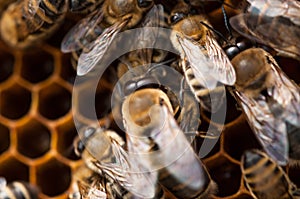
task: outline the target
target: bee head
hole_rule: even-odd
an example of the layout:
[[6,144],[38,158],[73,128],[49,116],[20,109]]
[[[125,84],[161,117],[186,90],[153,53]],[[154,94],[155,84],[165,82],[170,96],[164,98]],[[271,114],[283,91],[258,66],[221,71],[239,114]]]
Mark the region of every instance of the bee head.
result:
[[127,28],[131,28],[135,26],[142,20],[145,13],[154,5],[154,1],[152,0],[106,0],[108,1],[104,1],[102,8],[106,13],[105,18],[105,22],[110,25],[112,25],[118,21],[123,20],[127,20],[127,24],[126,26]]

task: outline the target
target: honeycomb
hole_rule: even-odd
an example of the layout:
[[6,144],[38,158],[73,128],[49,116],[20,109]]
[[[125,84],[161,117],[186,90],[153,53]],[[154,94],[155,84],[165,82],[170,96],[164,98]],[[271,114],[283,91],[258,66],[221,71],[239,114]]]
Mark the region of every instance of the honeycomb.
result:
[[[63,54],[60,50],[60,43],[64,35],[75,22],[74,17],[70,16],[65,21],[60,31],[45,42],[28,51],[21,51],[8,48],[4,43],[0,42],[0,170],[0,176],[4,176],[8,182],[16,180],[24,180],[38,186],[40,190],[39,198],[54,198],[61,199],[66,198],[72,190],[72,173],[82,164],[82,160],[78,159],[73,151],[72,144],[74,138],[77,134],[73,119],[73,110],[77,114],[80,121],[84,123],[89,123],[91,119],[90,115],[85,111],[85,104],[75,104],[72,108],[72,95],[79,97],[92,97],[94,93],[89,93],[86,83],[78,84],[79,93],[73,93],[73,85],[76,74],[70,63],[70,54]],[[240,159],[245,150],[253,148],[261,148],[241,111],[237,108],[235,100],[227,93],[227,110],[225,125],[219,140],[213,149],[203,160],[210,174],[218,186],[218,191],[213,198],[248,199],[252,198],[245,186],[241,176]],[[110,97],[115,79],[111,79],[111,71],[107,71],[97,87],[96,101],[102,101],[95,106],[99,123],[105,123],[105,115],[110,112]],[[276,57],[283,70],[298,84],[300,83],[300,63],[291,59],[280,57]],[[287,167],[286,170],[291,180],[300,187],[300,167]],[[201,129],[205,130],[210,122],[214,125],[218,126],[218,121],[210,121],[210,115],[206,112],[201,110]],[[210,13],[213,24],[217,27],[223,23],[222,14],[218,8]],[[198,137],[195,143],[198,150],[202,140]],[[85,95],[80,95],[81,91]]]

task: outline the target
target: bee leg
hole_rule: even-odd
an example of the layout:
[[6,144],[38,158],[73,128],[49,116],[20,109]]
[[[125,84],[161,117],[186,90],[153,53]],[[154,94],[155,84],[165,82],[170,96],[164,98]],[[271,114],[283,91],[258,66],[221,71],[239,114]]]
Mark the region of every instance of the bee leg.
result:
[[220,131],[218,130],[215,130],[206,132],[202,131],[198,131],[196,132],[196,136],[197,136],[204,139],[218,139],[220,136]]

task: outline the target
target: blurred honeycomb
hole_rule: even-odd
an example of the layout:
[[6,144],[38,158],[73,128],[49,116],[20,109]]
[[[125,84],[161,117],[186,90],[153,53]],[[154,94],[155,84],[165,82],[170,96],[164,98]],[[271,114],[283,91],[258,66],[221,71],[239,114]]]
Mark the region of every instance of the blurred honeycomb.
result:
[[[67,18],[59,32],[42,44],[34,48],[24,52],[10,49],[1,42],[0,47],[0,169],[0,176],[4,176],[8,181],[19,180],[28,181],[38,186],[40,190],[40,198],[66,198],[71,191],[72,173],[83,163],[75,155],[72,149],[72,141],[77,134],[74,124],[72,110],[76,113],[81,122],[88,123],[91,118],[85,110],[85,104],[76,104],[72,107],[72,95],[88,97],[93,95],[86,87],[85,83],[79,84],[79,93],[73,93],[73,85],[76,75],[70,63],[70,55],[61,53],[59,49],[62,37],[75,22],[73,16]],[[248,199],[252,198],[247,190],[241,177],[240,162],[241,155],[247,149],[260,147],[241,111],[236,107],[236,103],[228,92],[227,99],[227,108],[226,123],[219,141],[204,160],[209,172],[218,185],[218,192],[214,198]],[[110,112],[110,95],[113,88],[110,71],[107,71],[106,75],[101,80],[97,89],[96,98],[97,103],[96,107],[97,115],[100,123],[105,121],[104,115]],[[287,74],[299,84],[300,80],[300,63],[294,60],[278,57],[279,64]],[[218,28],[224,28],[222,14],[219,9],[213,10],[210,15],[213,24]],[[292,181],[300,187],[300,167],[286,168]],[[218,121],[210,121],[208,113],[201,111],[201,127],[204,131],[210,122],[217,127]],[[202,140],[198,139],[196,145],[200,146]],[[85,100],[80,98],[81,102]]]

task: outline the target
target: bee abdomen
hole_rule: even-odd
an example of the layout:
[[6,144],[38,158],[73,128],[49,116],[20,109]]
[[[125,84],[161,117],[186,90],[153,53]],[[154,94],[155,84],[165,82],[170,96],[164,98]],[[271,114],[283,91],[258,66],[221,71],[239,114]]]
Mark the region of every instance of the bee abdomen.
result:
[[7,195],[3,197],[5,198],[3,199],[37,199],[38,194],[37,189],[27,183],[21,182],[14,182],[7,185],[6,190]]
[[291,185],[288,178],[280,166],[279,166],[267,156],[261,152],[257,151],[247,151],[244,155],[242,161],[242,170],[244,177],[246,183],[251,192],[258,198],[266,199],[271,198],[269,199],[278,198],[290,198],[289,192]]

